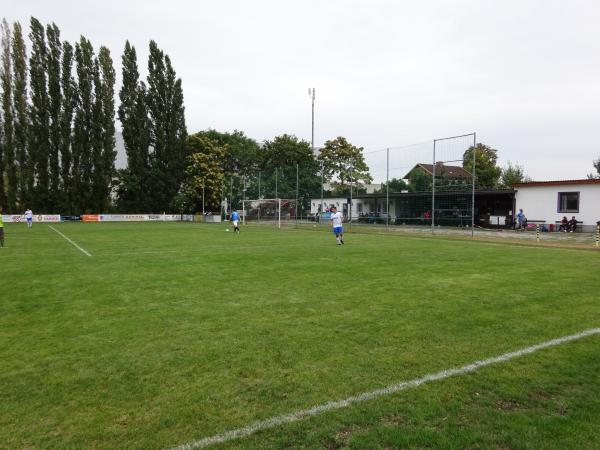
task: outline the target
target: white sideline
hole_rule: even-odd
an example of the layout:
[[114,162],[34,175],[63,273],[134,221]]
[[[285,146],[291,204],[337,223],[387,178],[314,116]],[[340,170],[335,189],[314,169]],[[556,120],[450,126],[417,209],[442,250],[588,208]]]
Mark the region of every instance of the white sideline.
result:
[[234,429],[223,433],[193,441],[173,448],[170,450],[187,450],[200,449],[212,445],[227,442],[231,440],[248,436],[258,431],[272,428],[281,425],[296,422],[315,415],[328,411],[347,407],[353,404],[367,401],[435,381],[475,371],[482,367],[503,362],[544,349],[593,335],[600,334],[600,328],[593,328],[571,335],[548,341],[498,356],[474,362],[464,366],[445,370],[408,381],[402,382],[347,398],[342,400],[333,401],[307,409],[301,410],[285,415],[276,416],[265,420],[255,422],[245,427]]
[[51,229],[57,233],[74,246],[89,257],[93,256],[87,251],[81,247],[61,232],[50,225],[48,225],[50,229]]

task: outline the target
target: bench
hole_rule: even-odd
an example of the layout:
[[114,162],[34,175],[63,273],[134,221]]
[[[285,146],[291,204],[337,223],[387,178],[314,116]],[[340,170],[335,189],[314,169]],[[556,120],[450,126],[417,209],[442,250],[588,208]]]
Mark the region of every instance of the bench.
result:
[[[583,229],[583,221],[577,221],[576,229],[573,231],[580,231],[580,233]],[[553,231],[559,231],[560,226],[562,222],[563,221],[555,221],[555,230]]]
[[527,219],[526,225],[526,229],[520,228],[519,229],[518,223],[515,219],[515,221],[513,225],[514,229],[523,231],[528,230],[532,230],[534,231],[539,224],[540,228],[540,232],[542,227],[542,226],[546,224],[546,220],[531,220]]

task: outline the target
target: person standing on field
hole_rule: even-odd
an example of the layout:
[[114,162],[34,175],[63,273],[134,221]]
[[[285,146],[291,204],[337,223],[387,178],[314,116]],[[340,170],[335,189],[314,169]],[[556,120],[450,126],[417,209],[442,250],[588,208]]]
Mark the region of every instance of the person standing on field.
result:
[[330,210],[331,214],[332,212],[331,218],[333,229],[334,234],[335,234],[338,245],[344,245],[343,236],[343,229],[342,225],[343,219],[343,214],[337,211],[337,209],[334,205]]
[[520,229],[524,228],[525,222],[526,220],[525,215],[523,211],[523,209],[519,209],[519,213],[517,215],[517,220],[518,228]]
[[33,214],[31,209],[27,209],[24,214],[26,219],[27,225],[28,228],[32,228]]
[[234,228],[234,232],[239,234],[240,232],[239,225],[238,227],[239,221],[239,215],[237,211],[238,210],[234,210],[231,216],[231,218]]
[[2,209],[0,206],[0,248],[3,248],[4,246],[4,224],[2,218]]

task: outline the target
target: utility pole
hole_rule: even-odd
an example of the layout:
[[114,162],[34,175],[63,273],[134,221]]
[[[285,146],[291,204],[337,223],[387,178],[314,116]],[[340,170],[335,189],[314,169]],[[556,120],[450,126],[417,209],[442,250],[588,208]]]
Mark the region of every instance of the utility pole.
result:
[[314,114],[315,94],[315,88],[309,88],[308,92],[310,97],[311,97],[312,103],[312,117],[311,138],[311,147],[314,153],[315,148],[314,143]]
[[[314,111],[315,99],[316,93],[315,88],[309,88],[308,93],[311,99],[311,147],[313,154],[315,153],[314,130],[314,126],[315,122],[314,118],[315,116]],[[320,211],[323,212],[323,192],[324,176],[323,172],[324,168],[321,160],[321,192],[320,207]],[[319,214],[319,208],[317,212]]]

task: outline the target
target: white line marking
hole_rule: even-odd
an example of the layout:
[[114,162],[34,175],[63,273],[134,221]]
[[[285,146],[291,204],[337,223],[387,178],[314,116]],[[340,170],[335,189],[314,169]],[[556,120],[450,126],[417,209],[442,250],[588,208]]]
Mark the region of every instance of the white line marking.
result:
[[89,257],[93,256],[87,251],[81,247],[61,232],[50,225],[48,225],[50,229],[51,229],[57,233],[74,246]]
[[408,381],[398,383],[376,390],[370,391],[341,400],[333,401],[307,409],[297,411],[290,414],[277,416],[264,420],[255,422],[245,427],[234,429],[226,432],[187,443],[173,448],[172,450],[187,450],[200,449],[212,445],[226,442],[248,436],[258,431],[273,428],[281,425],[300,421],[304,419],[324,412],[348,407],[354,404],[369,401],[377,398],[420,386],[426,383],[468,373],[489,365],[505,362],[544,349],[580,339],[592,335],[600,334],[600,328],[593,328],[571,335],[559,338],[487,359],[477,361],[464,366],[445,370]]

